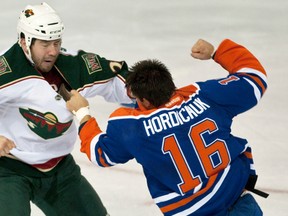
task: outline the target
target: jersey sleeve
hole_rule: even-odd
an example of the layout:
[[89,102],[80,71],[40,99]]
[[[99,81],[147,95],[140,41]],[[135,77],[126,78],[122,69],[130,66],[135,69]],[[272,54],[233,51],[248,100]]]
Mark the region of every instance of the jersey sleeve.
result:
[[228,110],[234,115],[241,113],[255,106],[261,99],[267,88],[267,77],[266,72],[261,64],[255,56],[248,50],[244,47],[226,38],[219,46],[214,56],[214,60],[230,73],[227,77],[221,79],[209,80],[205,82],[198,82],[201,92],[209,99]]
[[244,68],[248,68],[253,69],[260,72],[261,74],[266,75],[266,73],[263,67],[254,55],[248,50],[244,47],[228,39],[225,39],[219,46],[215,53],[214,58],[215,62],[219,63],[219,64],[231,74],[235,73],[240,70]]
[[66,52],[62,51],[57,60],[56,65],[57,68],[72,89],[75,89],[88,99],[95,96],[102,96],[105,100],[109,102],[126,103],[134,103],[127,94],[125,86],[125,80],[128,73],[128,64],[124,61],[116,61],[107,59],[98,55],[94,53],[89,53],[81,50],[77,52]]
[[96,118],[92,118],[82,126],[79,131],[79,135],[81,142],[81,147],[80,151],[86,154],[90,161],[95,164],[101,167],[105,167],[114,166],[115,164],[124,163],[134,158],[129,151],[126,150],[125,146],[122,141],[118,134],[123,134],[123,131],[121,131],[121,128],[114,128],[118,127],[113,124],[108,122],[107,131],[106,133],[102,132],[97,123]]

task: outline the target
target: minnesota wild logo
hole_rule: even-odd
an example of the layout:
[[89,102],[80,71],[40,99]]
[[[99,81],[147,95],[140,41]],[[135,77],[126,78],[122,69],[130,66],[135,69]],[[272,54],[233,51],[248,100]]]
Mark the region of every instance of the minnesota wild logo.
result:
[[22,116],[26,119],[28,123],[27,124],[32,131],[44,139],[48,139],[55,138],[60,136],[69,128],[72,123],[72,120],[68,122],[64,123],[59,122],[57,118],[54,114],[50,112],[42,113],[38,111],[31,109],[18,108]]
[[28,10],[24,10],[26,11],[24,12],[26,17],[28,18],[29,17],[33,15],[34,15],[34,13],[32,9],[26,9]]

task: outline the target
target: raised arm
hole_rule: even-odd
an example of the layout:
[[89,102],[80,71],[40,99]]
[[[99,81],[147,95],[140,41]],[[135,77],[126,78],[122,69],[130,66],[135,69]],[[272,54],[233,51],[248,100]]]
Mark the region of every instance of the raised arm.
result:
[[236,43],[229,39],[225,39],[219,45],[215,52],[213,47],[210,43],[203,40],[198,40],[192,49],[192,56],[197,59],[203,60],[213,58],[214,61],[222,66],[228,72],[228,76],[218,79],[214,79],[203,82],[197,82],[203,94],[206,94],[207,97],[214,102],[223,106],[235,115],[239,114],[255,106],[261,99],[267,88],[267,77],[266,72],[257,58],[245,47]]

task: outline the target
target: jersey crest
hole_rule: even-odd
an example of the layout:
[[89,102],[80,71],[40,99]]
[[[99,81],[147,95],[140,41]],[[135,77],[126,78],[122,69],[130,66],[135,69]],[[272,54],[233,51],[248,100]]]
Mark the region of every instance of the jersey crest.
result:
[[0,76],[4,74],[12,72],[12,71],[9,65],[4,56],[0,56]]
[[95,54],[87,53],[85,54],[83,54],[82,57],[86,65],[87,69],[87,70],[90,75],[96,72],[102,71],[102,68],[100,63],[96,55]]
[[48,139],[55,138],[60,136],[71,126],[72,122],[72,120],[64,123],[59,122],[55,114],[54,114],[50,112],[42,113],[38,111],[31,109],[18,108],[22,116],[26,119],[28,127],[36,134],[44,139]]

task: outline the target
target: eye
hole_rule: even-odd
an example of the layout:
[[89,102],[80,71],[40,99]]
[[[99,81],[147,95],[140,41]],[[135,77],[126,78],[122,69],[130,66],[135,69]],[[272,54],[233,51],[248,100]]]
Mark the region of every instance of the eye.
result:
[[54,46],[58,46],[57,47],[61,45],[61,40],[57,41],[54,42]]
[[50,45],[48,43],[44,43],[41,45],[45,48],[46,48]]

